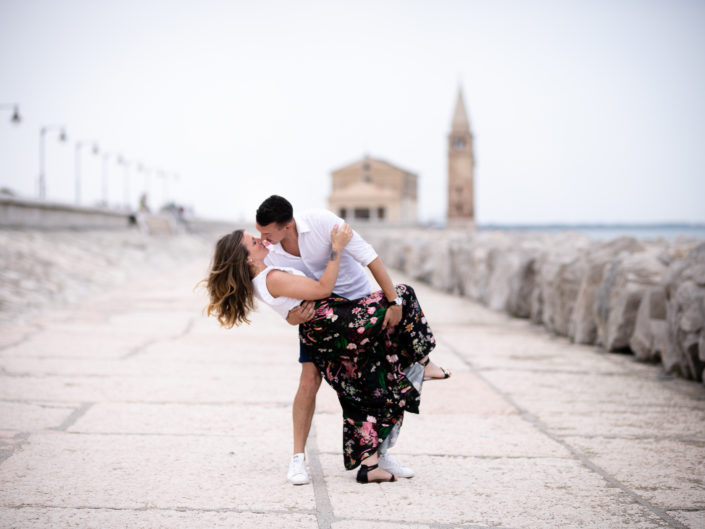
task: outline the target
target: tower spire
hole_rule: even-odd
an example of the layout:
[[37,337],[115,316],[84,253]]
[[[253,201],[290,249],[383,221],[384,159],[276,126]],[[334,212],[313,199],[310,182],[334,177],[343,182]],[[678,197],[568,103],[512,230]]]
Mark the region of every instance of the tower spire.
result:
[[452,131],[458,131],[469,130],[470,126],[468,117],[462,94],[462,89],[459,85],[457,99],[451,126]]
[[473,138],[465,105],[462,94],[462,89],[459,85],[457,99],[451,124],[451,130],[448,136],[448,197],[447,226],[473,227],[475,215],[474,202],[474,169],[475,161],[474,157]]

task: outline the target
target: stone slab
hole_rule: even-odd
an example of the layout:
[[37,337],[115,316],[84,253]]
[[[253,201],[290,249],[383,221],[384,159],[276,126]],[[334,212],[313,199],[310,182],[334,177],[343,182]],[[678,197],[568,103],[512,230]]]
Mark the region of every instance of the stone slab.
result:
[[653,504],[663,509],[683,507],[693,507],[705,509],[705,441],[683,441],[671,440],[588,438],[566,438],[571,445],[576,447],[596,464],[622,483]]
[[163,374],[158,368],[152,367],[130,376],[97,377],[93,376],[0,377],[0,400],[20,400],[65,402],[69,401],[92,402],[110,401],[133,402],[273,402],[291,403],[298,380],[298,372],[289,366],[271,366],[267,371],[267,376],[252,376],[256,371],[248,371],[245,377],[240,369],[237,376],[221,373],[215,368],[209,371],[204,370],[200,373],[189,373],[189,369],[182,369],[179,373]]
[[286,451],[290,443],[291,435],[291,411],[289,405],[277,406],[272,405],[234,404],[158,404],[136,403],[100,403],[94,405],[68,429],[71,433],[143,434],[176,435],[204,435],[233,437],[238,439],[252,436],[267,439],[266,445],[276,441],[278,446]]
[[[501,415],[493,416],[481,415],[437,414],[425,415],[405,414],[404,421],[397,444],[391,451],[396,457],[412,466],[415,458],[422,455],[439,455],[473,457],[544,457],[563,458],[570,457],[569,452],[562,446],[542,433],[518,415]],[[340,454],[342,462],[342,415],[316,415],[318,446],[322,452]]]
[[476,526],[496,526],[516,528],[620,528],[624,527],[665,528],[668,524],[620,490],[609,486],[603,479],[574,460],[556,459],[425,457],[415,458],[416,477],[395,483],[386,483],[365,487],[354,487],[354,472],[340,472],[338,458],[324,454],[322,461],[334,514],[341,518],[366,520],[373,512],[375,519],[384,522],[397,523],[402,520],[423,524],[438,524]]
[[317,529],[318,525],[314,514],[280,513],[256,513],[221,510],[212,511],[204,510],[176,510],[147,508],[138,510],[133,509],[67,508],[48,508],[23,507],[14,509],[0,508],[0,528],[5,529],[114,529],[121,528],[180,529],[194,529],[194,527],[204,527],[215,529],[282,529]]
[[70,405],[33,403],[0,402],[0,429],[27,432],[37,431],[60,426],[67,417],[74,411],[75,407]]
[[285,512],[289,510],[314,512],[313,487],[292,487],[286,480],[284,469],[288,451],[279,440],[258,436],[256,432],[243,431],[240,437],[146,435],[100,435],[56,433],[35,433],[22,448],[0,466],[0,482],[13,486],[0,488],[0,507],[47,506],[76,508],[221,510],[229,509]]

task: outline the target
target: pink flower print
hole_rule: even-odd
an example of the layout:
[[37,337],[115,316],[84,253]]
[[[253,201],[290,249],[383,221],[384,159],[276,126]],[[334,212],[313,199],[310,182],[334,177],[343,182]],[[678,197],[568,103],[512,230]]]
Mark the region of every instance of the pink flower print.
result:
[[355,343],[349,343],[346,348],[346,349],[351,350],[357,349],[357,347]]
[[377,317],[373,317],[371,318],[370,319],[370,323],[374,325],[378,320],[378,318]]
[[364,446],[365,445],[372,442],[377,436],[373,426],[374,422],[364,421],[360,429],[361,438],[359,443]]
[[360,341],[360,345],[364,345],[369,342],[369,338],[364,338],[364,339]]
[[357,333],[359,334],[363,334],[365,331],[364,327],[360,327],[357,329]]
[[371,315],[375,313],[375,308],[373,307],[368,307],[367,311],[369,315]]

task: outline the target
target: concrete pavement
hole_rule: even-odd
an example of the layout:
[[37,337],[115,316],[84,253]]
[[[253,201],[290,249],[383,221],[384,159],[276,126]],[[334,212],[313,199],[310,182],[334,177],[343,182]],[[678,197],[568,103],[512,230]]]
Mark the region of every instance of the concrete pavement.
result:
[[0,327],[0,528],[120,527],[141,528],[415,528],[705,528],[705,390],[701,385],[664,376],[658,367],[635,363],[632,358],[571,344],[521,320],[514,320],[473,303],[414,284],[439,343],[433,359],[455,373],[449,381],[425,383],[420,416],[408,414],[394,454],[416,470],[416,478],[399,482],[361,486],[342,466],[340,412],[334,393],[322,386],[307,455],[313,484],[294,488],[285,479],[291,447],[290,405],[298,382],[296,331],[265,307],[253,316],[253,325],[228,331],[201,315],[205,297],[192,291],[208,264],[199,262],[156,276],[135,281],[67,309],[50,313],[30,324],[7,324]]

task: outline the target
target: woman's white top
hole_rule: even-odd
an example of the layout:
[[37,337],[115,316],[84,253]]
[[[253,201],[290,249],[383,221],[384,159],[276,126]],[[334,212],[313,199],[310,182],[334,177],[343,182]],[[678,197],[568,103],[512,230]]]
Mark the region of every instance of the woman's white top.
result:
[[289,311],[300,304],[303,300],[281,296],[275,298],[270,293],[266,284],[266,278],[270,271],[275,270],[279,270],[304,277],[306,275],[298,270],[293,268],[280,266],[269,266],[252,279],[254,287],[255,296],[279,313],[285,320]]

